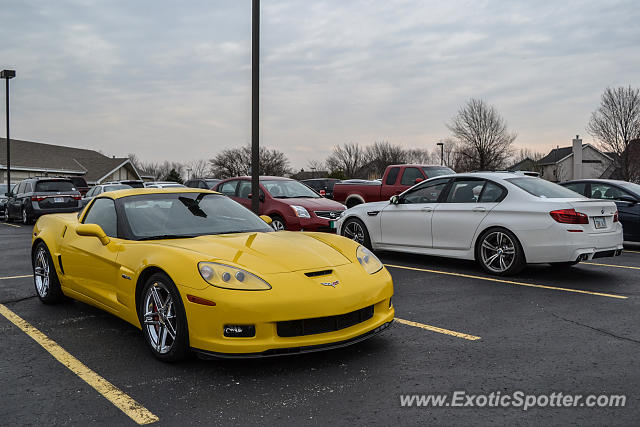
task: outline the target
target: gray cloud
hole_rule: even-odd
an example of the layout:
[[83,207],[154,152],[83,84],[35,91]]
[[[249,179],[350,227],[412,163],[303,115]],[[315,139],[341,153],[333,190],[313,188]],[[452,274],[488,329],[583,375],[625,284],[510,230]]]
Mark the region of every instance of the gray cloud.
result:
[[[585,124],[606,85],[639,85],[640,12],[632,1],[505,2],[359,1],[291,1],[262,0],[262,143],[286,151],[298,168],[311,158],[326,156],[332,145],[350,141],[369,143],[379,139],[428,148],[448,134],[445,124],[469,97],[480,97],[497,107],[520,137],[515,143],[543,151],[558,144],[568,144],[573,135],[584,132]],[[133,151],[147,160],[208,158],[223,148],[247,143],[250,137],[250,2],[93,2],[89,1],[49,2],[0,2],[6,36],[0,49],[4,67],[16,67],[19,77],[12,82],[14,137],[95,148],[119,156]]]

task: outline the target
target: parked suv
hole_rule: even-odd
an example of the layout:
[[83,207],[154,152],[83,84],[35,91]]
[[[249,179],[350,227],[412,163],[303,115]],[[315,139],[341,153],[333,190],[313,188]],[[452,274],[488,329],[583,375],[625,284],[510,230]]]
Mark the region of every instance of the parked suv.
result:
[[310,179],[301,180],[302,183],[310,187],[321,195],[329,199],[333,199],[333,189],[335,184],[341,180],[333,178],[314,178]]
[[[8,186],[8,184],[0,184],[0,218],[4,218],[4,214],[8,198],[7,193],[9,193]],[[13,189],[15,188],[15,184],[10,187]]]
[[222,180],[213,178],[194,178],[189,180],[184,184],[188,187],[206,189],[211,189],[217,185]]
[[6,221],[10,222],[15,219],[20,219],[24,224],[28,224],[34,221],[42,215],[52,213],[66,213],[78,211],[80,205],[81,195],[70,179],[64,178],[41,177],[26,179],[18,183],[14,189],[12,195],[8,198],[7,205],[4,216]]
[[[273,228],[277,230],[308,231],[322,231],[335,233],[335,223],[345,209],[344,205],[322,197],[310,188],[299,182],[289,178],[260,176],[260,214],[271,216]],[[251,177],[237,177],[220,182],[216,187],[216,191],[228,196],[250,209],[251,205]]]

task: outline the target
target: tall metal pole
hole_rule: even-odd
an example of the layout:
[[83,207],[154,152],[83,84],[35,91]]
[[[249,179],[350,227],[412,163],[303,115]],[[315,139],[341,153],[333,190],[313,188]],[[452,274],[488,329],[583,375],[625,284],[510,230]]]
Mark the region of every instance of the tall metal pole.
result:
[[444,164],[444,144],[441,144],[441,166],[445,165]]
[[252,0],[252,126],[252,153],[251,157],[252,191],[252,200],[251,204],[253,212],[259,215],[259,206],[260,202],[259,195],[259,175],[260,171],[259,158],[259,51],[260,29],[260,0]]
[[10,105],[9,96],[9,78],[6,78],[6,133],[7,155],[6,153],[7,161],[7,192],[11,194],[11,187],[10,166],[10,132],[9,125],[10,121],[9,116],[9,109]]

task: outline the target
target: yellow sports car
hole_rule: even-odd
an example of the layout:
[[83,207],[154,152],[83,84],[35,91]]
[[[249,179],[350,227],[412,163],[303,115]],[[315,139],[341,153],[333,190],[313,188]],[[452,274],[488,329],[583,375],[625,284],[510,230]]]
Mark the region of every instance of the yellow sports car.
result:
[[256,357],[314,351],[348,345],[370,337],[390,325],[394,317],[392,302],[393,284],[389,273],[370,251],[349,239],[325,233],[273,231],[268,217],[259,217],[236,202],[218,193],[199,189],[174,188],[170,189],[133,189],[104,193],[92,200],[80,214],[54,214],[41,217],[34,226],[32,248],[35,287],[42,303],[54,303],[68,297],[88,303],[113,314],[140,328],[153,354],[161,360],[172,361],[184,358],[192,350],[214,356],[229,357]]

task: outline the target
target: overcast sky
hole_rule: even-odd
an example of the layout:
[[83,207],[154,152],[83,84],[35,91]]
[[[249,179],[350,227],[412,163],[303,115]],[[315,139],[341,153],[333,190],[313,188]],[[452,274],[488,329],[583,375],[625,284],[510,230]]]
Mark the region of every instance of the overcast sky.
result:
[[[465,101],[476,96],[495,106],[518,135],[516,145],[544,152],[557,145],[569,145],[574,134],[585,134],[585,125],[605,86],[640,85],[640,9],[636,1],[454,1],[396,0],[358,1],[262,0],[261,57],[261,144],[286,152],[295,168],[306,167],[308,159],[325,158],[334,144],[383,140],[414,147],[433,149],[437,141],[449,135],[446,125]],[[133,151],[143,160],[188,160],[211,157],[222,149],[250,142],[251,80],[251,0],[163,1],[62,1],[0,0],[2,31],[0,67],[17,69],[17,78],[11,81],[12,137],[100,150],[109,155],[124,156]]]

